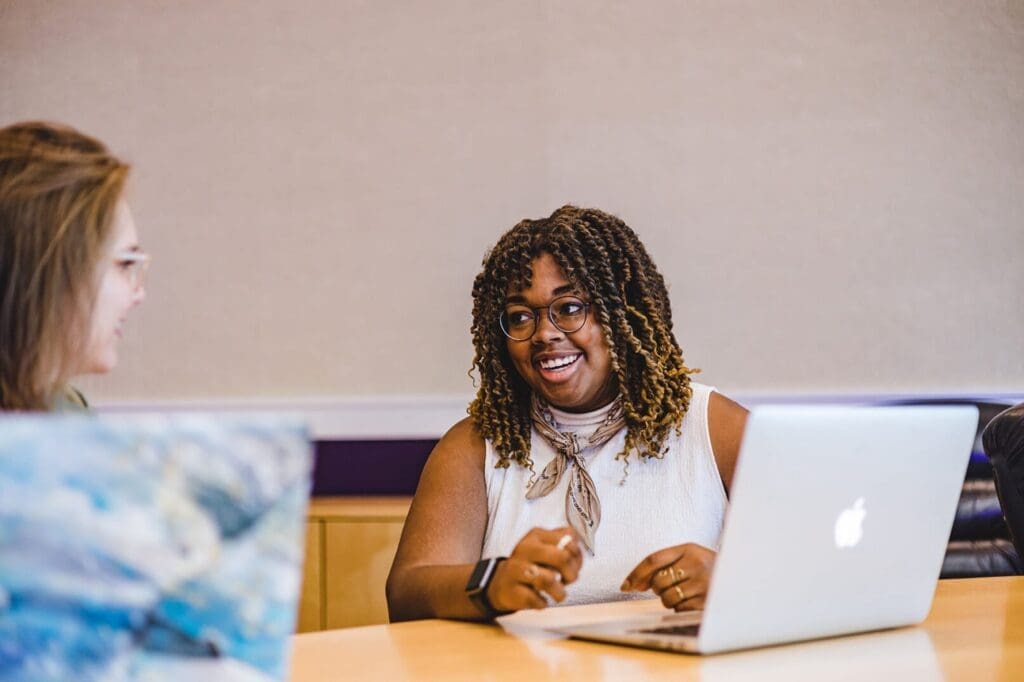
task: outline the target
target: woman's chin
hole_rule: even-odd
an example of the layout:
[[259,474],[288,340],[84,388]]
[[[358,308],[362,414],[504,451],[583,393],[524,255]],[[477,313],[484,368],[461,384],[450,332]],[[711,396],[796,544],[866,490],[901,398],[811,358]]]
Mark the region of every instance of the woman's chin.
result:
[[580,413],[593,411],[601,408],[613,401],[619,393],[607,385],[602,391],[585,395],[581,395],[579,391],[569,390],[561,391],[547,389],[539,392],[548,404],[563,411]]
[[590,411],[587,405],[588,401],[583,397],[567,392],[548,392],[542,394],[548,404],[558,409],[568,412],[579,412]]
[[118,362],[118,357],[116,353],[112,353],[99,357],[91,358],[89,362],[77,373],[82,374],[105,374],[113,370],[116,366]]

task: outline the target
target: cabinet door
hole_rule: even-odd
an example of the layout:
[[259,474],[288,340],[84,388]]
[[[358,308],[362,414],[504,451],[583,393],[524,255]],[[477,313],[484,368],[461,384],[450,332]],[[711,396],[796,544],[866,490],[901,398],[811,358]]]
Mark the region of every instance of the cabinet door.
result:
[[302,585],[300,594],[297,632],[317,631],[323,629],[324,614],[323,609],[323,555],[322,551],[323,541],[323,522],[318,520],[309,520],[306,525],[305,550]]
[[386,579],[396,552],[404,520],[400,519],[354,520],[329,520],[324,522],[325,624],[326,629],[388,623],[388,618],[385,594]]

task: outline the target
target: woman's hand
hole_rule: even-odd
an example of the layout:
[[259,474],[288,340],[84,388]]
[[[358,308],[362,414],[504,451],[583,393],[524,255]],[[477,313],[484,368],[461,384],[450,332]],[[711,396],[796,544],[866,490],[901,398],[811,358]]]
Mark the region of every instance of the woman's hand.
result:
[[577,580],[582,561],[582,554],[577,533],[568,527],[549,530],[534,528],[519,541],[509,558],[499,564],[494,577],[488,588],[487,595],[493,607],[501,611],[513,611],[527,608],[540,609],[548,607],[548,597],[559,603],[566,598],[565,586]]
[[696,544],[688,543],[660,550],[651,554],[638,564],[627,577],[621,588],[623,592],[652,590],[666,607],[677,611],[703,609],[717,552]]

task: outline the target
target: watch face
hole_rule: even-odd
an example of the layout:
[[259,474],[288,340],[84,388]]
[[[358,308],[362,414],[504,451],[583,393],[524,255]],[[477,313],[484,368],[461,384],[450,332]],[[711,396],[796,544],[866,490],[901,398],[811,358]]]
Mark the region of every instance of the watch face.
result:
[[486,618],[492,618],[512,612],[496,610],[489,600],[487,593],[487,589],[496,572],[497,565],[507,557],[494,557],[480,560],[475,566],[466,588],[466,592],[469,599],[481,612]]
[[489,579],[495,559],[482,559],[476,565],[466,587],[466,591],[479,591],[487,586]]

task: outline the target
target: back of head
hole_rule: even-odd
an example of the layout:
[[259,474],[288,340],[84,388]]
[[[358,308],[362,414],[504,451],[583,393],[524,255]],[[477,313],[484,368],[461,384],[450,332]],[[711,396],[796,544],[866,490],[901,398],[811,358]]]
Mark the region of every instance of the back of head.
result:
[[97,266],[107,242],[129,167],[111,154],[101,142],[64,125],[28,121],[0,129],[0,410],[45,410],[74,370],[76,359],[84,342],[96,290]]
[[483,268],[474,283],[473,336],[475,351],[474,365],[480,376],[480,387],[469,411],[481,433],[492,441],[502,466],[514,460],[529,467],[530,389],[518,375],[510,360],[505,339],[497,322],[508,292],[529,287],[532,261],[544,252],[551,255],[569,279],[597,305],[596,321],[600,324],[611,352],[611,364],[617,380],[628,428],[625,457],[633,449],[642,456],[659,456],[668,433],[680,424],[690,402],[689,369],[685,366],[680,348],[673,334],[671,306],[664,280],[636,233],[621,219],[597,209],[566,205],[546,218],[522,221],[504,234],[485,258]]

